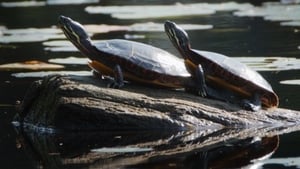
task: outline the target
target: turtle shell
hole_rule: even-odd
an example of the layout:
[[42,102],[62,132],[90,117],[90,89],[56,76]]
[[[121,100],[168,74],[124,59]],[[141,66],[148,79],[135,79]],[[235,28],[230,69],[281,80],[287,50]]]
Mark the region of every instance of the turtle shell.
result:
[[[176,80],[175,78],[186,78],[191,76],[186,68],[183,60],[161,49],[145,44],[126,40],[116,39],[110,40],[100,41],[93,44],[97,51],[97,55],[90,55],[88,56],[91,60],[99,62],[97,64],[102,64],[106,66],[110,70],[117,64],[121,65],[122,70],[125,74],[129,80],[139,81],[146,82],[143,80],[151,81],[159,83],[162,85],[170,86],[166,83],[181,83],[183,84],[177,84],[184,88],[183,83]],[[90,64],[92,68],[95,68],[94,64]],[[112,76],[112,73],[107,73],[108,75]]]
[[278,97],[273,90],[271,86],[260,74],[243,64],[236,60],[221,54],[215,53],[213,52],[203,51],[191,49],[192,53],[190,56],[191,62],[201,64],[204,70],[208,83],[226,88],[244,96],[248,97],[252,97],[253,94],[256,93],[260,94],[263,106],[268,107],[277,107],[279,103]]

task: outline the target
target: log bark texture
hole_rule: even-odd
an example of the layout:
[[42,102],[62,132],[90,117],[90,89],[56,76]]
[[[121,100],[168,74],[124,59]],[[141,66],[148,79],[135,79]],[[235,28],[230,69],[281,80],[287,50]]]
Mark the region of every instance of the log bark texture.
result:
[[154,129],[165,130],[212,129],[235,128],[261,128],[271,126],[296,126],[300,124],[300,112],[296,111],[279,108],[268,110],[261,110],[257,112],[246,111],[232,104],[204,98],[179,90],[161,89],[133,84],[126,84],[124,88],[120,89],[106,88],[107,81],[90,76],[71,76],[53,75],[33,83],[25,97],[20,108],[19,117],[24,124],[32,124],[36,126],[41,126],[49,128],[69,130],[147,130]]

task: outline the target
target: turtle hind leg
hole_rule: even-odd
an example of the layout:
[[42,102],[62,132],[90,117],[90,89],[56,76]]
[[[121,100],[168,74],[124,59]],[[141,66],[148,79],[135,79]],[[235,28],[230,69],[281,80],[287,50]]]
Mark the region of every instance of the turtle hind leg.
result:
[[113,70],[114,78],[108,85],[108,87],[113,88],[120,88],[124,86],[124,78],[122,70],[120,66],[121,65],[116,65]]
[[261,109],[261,106],[262,104],[260,99],[260,95],[256,93],[252,99],[251,100],[247,99],[243,99],[240,104],[242,108],[244,108],[246,110],[257,111]]

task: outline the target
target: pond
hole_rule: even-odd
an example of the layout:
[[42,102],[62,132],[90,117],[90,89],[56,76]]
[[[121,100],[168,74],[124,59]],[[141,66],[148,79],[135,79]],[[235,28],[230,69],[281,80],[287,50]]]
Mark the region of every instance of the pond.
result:
[[[270,83],[280,99],[279,107],[296,110],[300,109],[300,2],[296,0],[285,0],[260,3],[248,0],[224,1],[220,0],[208,1],[203,0],[199,1],[193,0],[184,1],[174,0],[161,1],[157,0],[148,1],[94,0],[49,0],[47,1],[32,1],[0,2],[0,134],[0,157],[1,168],[97,168],[238,168],[242,167],[271,168],[300,168],[300,132],[295,132],[278,136],[262,138],[247,138],[216,144],[206,147],[198,144],[206,141],[200,135],[207,135],[207,139],[213,138],[213,132],[192,134],[188,133],[125,132],[60,133],[53,134],[21,133],[14,128],[12,122],[16,113],[15,105],[21,101],[26,91],[32,82],[52,73],[71,74],[83,76],[90,76],[91,72],[87,64],[87,59],[79,53],[65,37],[57,25],[57,19],[59,15],[65,15],[83,24],[95,41],[114,38],[125,39],[146,43],[166,50],[179,56],[169,40],[163,29],[164,20],[172,20],[179,24],[188,32],[193,48],[221,53],[237,59],[257,71]],[[155,145],[161,154],[156,154],[153,158],[146,160],[142,154],[152,152],[150,145]],[[181,145],[182,143],[190,145],[186,148],[181,150],[175,156],[169,151],[172,146]],[[269,157],[258,162],[253,160],[261,157]],[[237,158],[237,154],[245,154]]]

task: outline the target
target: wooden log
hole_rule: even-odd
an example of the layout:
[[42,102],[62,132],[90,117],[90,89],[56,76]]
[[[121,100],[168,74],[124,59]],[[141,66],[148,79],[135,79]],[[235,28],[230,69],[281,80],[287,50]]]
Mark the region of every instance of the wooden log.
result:
[[[22,123],[18,141],[38,162],[38,165],[41,161],[45,168],[71,168],[75,166],[94,168],[121,168],[125,166],[132,168],[143,168],[144,165],[148,166],[159,167],[172,165],[177,166],[185,166],[194,165],[200,168],[239,168],[250,163],[254,159],[262,157],[276,151],[279,143],[278,135],[298,130],[300,129],[300,112],[284,109],[263,110],[256,112],[245,111],[236,106],[231,104],[203,98],[181,91],[148,87],[128,83],[123,89],[115,89],[107,88],[105,80],[99,80],[92,77],[68,76],[54,75],[35,82],[28,91],[20,107],[18,120]],[[43,134],[39,129],[50,131],[61,129],[68,131]],[[70,130],[81,130],[85,132],[68,132]],[[31,131],[36,128],[38,132]],[[91,132],[86,130],[98,130]]]
[[256,128],[270,126],[290,126],[300,124],[300,112],[296,111],[278,108],[270,110],[261,110],[257,112],[246,111],[232,104],[204,98],[180,90],[160,89],[149,86],[138,85],[134,84],[126,84],[124,88],[120,89],[106,88],[107,81],[90,76],[71,76],[53,75],[33,83],[31,87],[28,91],[22,103],[19,114],[20,120],[25,124],[30,124],[54,129],[75,130],[151,130],[149,129],[170,130],[209,129],[236,128]]

